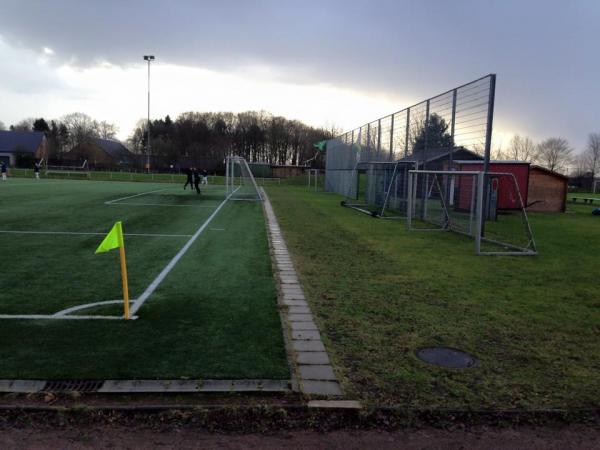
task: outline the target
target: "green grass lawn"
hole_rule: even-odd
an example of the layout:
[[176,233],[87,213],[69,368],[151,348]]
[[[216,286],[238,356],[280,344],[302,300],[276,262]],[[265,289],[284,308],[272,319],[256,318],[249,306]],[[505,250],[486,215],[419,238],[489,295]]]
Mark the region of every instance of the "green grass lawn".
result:
[[[283,341],[262,207],[259,203],[228,202],[138,312],[138,320],[0,320],[0,378],[86,379],[211,378],[219,379],[246,378],[288,379],[289,373]],[[223,186],[209,187],[199,196],[178,186],[144,183],[12,179],[0,185],[1,231],[107,233],[116,220],[123,220],[127,255],[131,298],[139,296],[225,198]],[[0,233],[1,277],[0,314],[52,314],[68,307],[107,300],[122,299],[117,251],[94,255],[103,235],[35,234]],[[122,306],[110,305],[83,311],[83,314],[122,314]],[[126,234],[151,234],[159,236],[130,236]]]
[[[378,220],[339,205],[341,198],[334,194],[308,192],[305,186],[268,187],[268,192],[333,363],[347,393],[368,402],[387,403],[420,408],[571,408],[600,406],[600,297],[598,290],[600,251],[597,246],[600,218],[592,216],[590,206],[570,205],[567,214],[529,214],[540,255],[533,257],[475,257],[472,240],[454,233],[406,231],[404,221]],[[441,345],[460,348],[479,358],[479,366],[467,370],[448,370],[424,364],[414,356],[419,347]]]

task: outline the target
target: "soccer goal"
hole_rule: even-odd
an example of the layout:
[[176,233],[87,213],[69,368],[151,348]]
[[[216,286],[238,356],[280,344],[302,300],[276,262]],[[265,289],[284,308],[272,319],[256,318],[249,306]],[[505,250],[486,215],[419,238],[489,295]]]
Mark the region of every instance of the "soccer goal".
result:
[[263,201],[262,193],[259,188],[246,160],[242,157],[235,156],[231,156],[226,158],[226,192],[230,200]]
[[91,178],[88,165],[86,160],[79,166],[77,165],[53,165],[47,164],[46,166],[45,175],[48,176],[57,175],[58,177],[75,178]]
[[409,170],[408,174],[407,217],[407,226],[408,230],[451,231],[465,235],[473,239],[475,243],[475,254],[480,255],[536,255],[537,251],[533,235],[524,206],[517,181],[513,174],[476,171],[437,171]]

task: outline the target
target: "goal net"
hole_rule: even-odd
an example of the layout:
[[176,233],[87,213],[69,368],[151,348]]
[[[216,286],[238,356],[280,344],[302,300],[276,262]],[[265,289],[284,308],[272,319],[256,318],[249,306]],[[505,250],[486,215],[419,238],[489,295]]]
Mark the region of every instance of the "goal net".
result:
[[50,177],[65,178],[90,178],[90,174],[88,165],[85,159],[81,165],[53,165],[47,164],[46,166],[45,175]]
[[407,221],[407,228],[411,230],[425,230],[429,231],[442,230],[457,232],[473,239],[475,243],[475,252],[479,255],[537,255],[536,246],[517,181],[513,174],[472,171],[434,171],[412,170],[408,172]]
[[244,158],[236,156],[232,156],[226,158],[226,192],[230,200],[263,201],[262,194],[258,187],[255,179],[251,171],[247,162]]

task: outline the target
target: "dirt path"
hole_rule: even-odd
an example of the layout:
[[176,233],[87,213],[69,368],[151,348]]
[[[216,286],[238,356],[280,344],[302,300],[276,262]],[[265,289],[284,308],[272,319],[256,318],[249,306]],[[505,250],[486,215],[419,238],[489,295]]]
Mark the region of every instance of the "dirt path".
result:
[[500,430],[480,427],[467,431],[448,431],[432,429],[393,432],[371,431],[340,431],[325,433],[306,431],[260,435],[254,434],[246,435],[214,434],[188,429],[158,431],[110,426],[96,426],[92,427],[51,431],[47,429],[25,428],[5,430],[0,434],[0,448],[5,450],[12,449],[89,449],[93,448],[130,449],[170,448],[185,449],[282,449],[342,449],[346,450],[375,448],[379,449],[515,449],[600,449],[600,430],[588,427],[574,426],[559,429],[551,428],[517,428]]

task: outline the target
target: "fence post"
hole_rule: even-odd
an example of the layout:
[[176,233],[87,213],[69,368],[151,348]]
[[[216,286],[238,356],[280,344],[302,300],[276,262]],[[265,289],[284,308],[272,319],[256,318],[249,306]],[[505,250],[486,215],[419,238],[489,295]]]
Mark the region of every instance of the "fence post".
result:
[[410,128],[410,108],[407,108],[406,128],[405,131],[405,143],[404,156],[407,157],[408,155],[408,150],[410,134],[409,132]]
[[485,145],[484,164],[485,182],[484,204],[481,213],[481,233],[485,233],[485,222],[487,218],[488,210],[489,186],[489,178],[488,176],[491,151],[492,127],[493,123],[494,109],[495,95],[496,75],[491,73],[490,78],[490,82],[488,103],[486,137]]
[[481,252],[481,243],[482,235],[484,231],[483,226],[483,217],[484,194],[485,186],[486,172],[480,172],[477,176],[478,183],[477,190],[477,211],[476,218],[475,251],[478,256]]
[[379,157],[381,149],[381,145],[380,147],[381,141],[381,119],[378,119],[378,126],[377,145],[377,156]]
[[394,124],[395,114],[392,114],[391,117],[390,137],[390,161],[393,161],[394,157],[393,148],[394,138],[393,140],[394,132]]
[[412,195],[413,189],[413,173],[409,170],[408,174],[407,199],[407,215],[406,222],[407,230],[411,230],[412,213],[413,193]]

